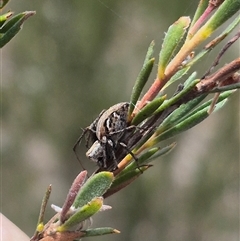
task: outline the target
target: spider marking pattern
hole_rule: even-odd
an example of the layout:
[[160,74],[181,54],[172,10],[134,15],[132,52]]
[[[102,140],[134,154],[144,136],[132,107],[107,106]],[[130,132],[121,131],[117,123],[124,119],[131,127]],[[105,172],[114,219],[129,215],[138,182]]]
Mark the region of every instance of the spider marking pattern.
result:
[[116,157],[116,151],[120,149],[120,147],[124,148],[129,154],[130,152],[134,158],[134,156],[124,143],[120,141],[120,140],[129,128],[132,129],[132,127],[128,126],[127,119],[128,115],[129,103],[127,102],[123,102],[116,104],[106,110],[103,110],[100,114],[91,125],[84,130],[82,134],[77,141],[73,149],[76,154],[76,148],[78,144],[79,144],[84,135],[86,138],[86,142],[88,150],[86,153],[87,157],[98,164],[98,166],[102,168],[107,169],[111,166],[115,169],[118,163]]

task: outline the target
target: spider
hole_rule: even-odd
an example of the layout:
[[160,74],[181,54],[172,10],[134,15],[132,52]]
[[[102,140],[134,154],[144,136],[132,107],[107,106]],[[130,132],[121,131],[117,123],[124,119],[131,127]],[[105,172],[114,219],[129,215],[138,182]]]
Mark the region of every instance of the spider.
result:
[[135,159],[133,153],[128,149],[126,144],[121,141],[120,140],[128,130],[132,130],[133,126],[129,126],[127,122],[129,103],[127,102],[123,102],[116,104],[106,110],[103,110],[100,114],[89,127],[85,128],[82,134],[78,139],[73,149],[76,154],[76,149],[82,138],[86,136],[87,143],[86,144],[87,148],[89,148],[86,154],[87,157],[98,164],[98,166],[105,169],[109,169],[113,165],[114,170],[117,166],[118,162],[115,154],[121,147],[128,151],[133,157]]

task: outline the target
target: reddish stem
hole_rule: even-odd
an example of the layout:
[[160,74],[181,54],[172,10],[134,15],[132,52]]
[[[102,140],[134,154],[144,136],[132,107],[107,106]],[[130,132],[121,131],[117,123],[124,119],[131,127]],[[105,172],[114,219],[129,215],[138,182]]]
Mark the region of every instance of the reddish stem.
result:
[[[164,79],[160,80],[159,78],[156,78],[154,82],[149,89],[142,98],[135,109],[137,112],[143,108],[146,104],[149,101],[153,100],[157,95],[165,84],[166,84],[167,80],[168,79]],[[134,113],[135,115],[135,110]]]
[[215,9],[217,8],[222,4],[223,0],[217,0],[213,1],[213,0],[212,1],[210,0],[208,6],[205,10],[204,12],[195,23],[189,31],[188,35],[188,39],[191,39],[192,37],[202,25]]

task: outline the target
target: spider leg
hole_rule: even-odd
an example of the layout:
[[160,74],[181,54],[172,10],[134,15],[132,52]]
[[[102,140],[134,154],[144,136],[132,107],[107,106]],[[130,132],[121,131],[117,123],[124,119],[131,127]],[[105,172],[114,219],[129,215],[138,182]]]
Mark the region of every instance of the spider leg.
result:
[[125,143],[121,142],[118,144],[120,145],[127,150],[128,154],[130,154],[136,163],[137,167],[142,174],[142,169],[141,171],[140,167],[138,163],[138,159],[133,152],[129,149]]
[[110,139],[109,138],[107,143],[109,144],[111,151],[110,149],[112,157],[114,162],[114,168],[117,167],[118,164],[117,161],[115,153],[115,147],[113,141]]
[[81,129],[84,131],[82,133],[75,143],[73,147],[73,150],[76,155],[76,149],[77,147],[80,143],[82,139],[85,135],[87,131],[87,127],[86,129]]

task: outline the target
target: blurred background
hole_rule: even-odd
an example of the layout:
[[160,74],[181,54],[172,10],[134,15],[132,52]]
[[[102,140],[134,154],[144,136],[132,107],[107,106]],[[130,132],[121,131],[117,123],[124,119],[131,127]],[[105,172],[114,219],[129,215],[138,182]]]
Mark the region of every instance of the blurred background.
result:
[[[49,219],[54,213],[50,207],[51,203],[61,206],[72,181],[82,169],[71,149],[81,132],[81,128],[88,126],[102,110],[122,101],[129,101],[131,90],[143,62],[148,45],[154,39],[156,43],[155,56],[157,58],[164,36],[169,26],[181,16],[186,15],[192,17],[198,1],[154,0],[145,1],[121,0],[117,1],[103,0],[42,1],[12,0],[4,10],[10,9],[16,13],[28,10],[36,10],[37,14],[26,22],[23,29],[2,51],[2,155],[2,212],[30,236],[33,234],[37,220],[41,201],[47,187],[51,182],[53,189],[45,220]],[[129,187],[104,202],[114,207],[112,210],[98,214],[94,220],[93,227],[110,226],[119,229],[122,234],[85,239],[103,241],[119,240],[137,241],[141,240],[182,241],[214,241],[239,240],[239,103],[239,94],[235,93],[229,100],[226,106],[198,126],[173,139],[179,143],[172,153],[154,162],[154,166]],[[200,77],[212,62],[219,51],[219,47],[195,67]],[[84,166],[90,173],[97,167],[84,157],[86,150],[83,144],[78,151]],[[236,43],[221,61],[220,66],[239,56],[239,50]],[[156,69],[150,78],[154,80]]]

